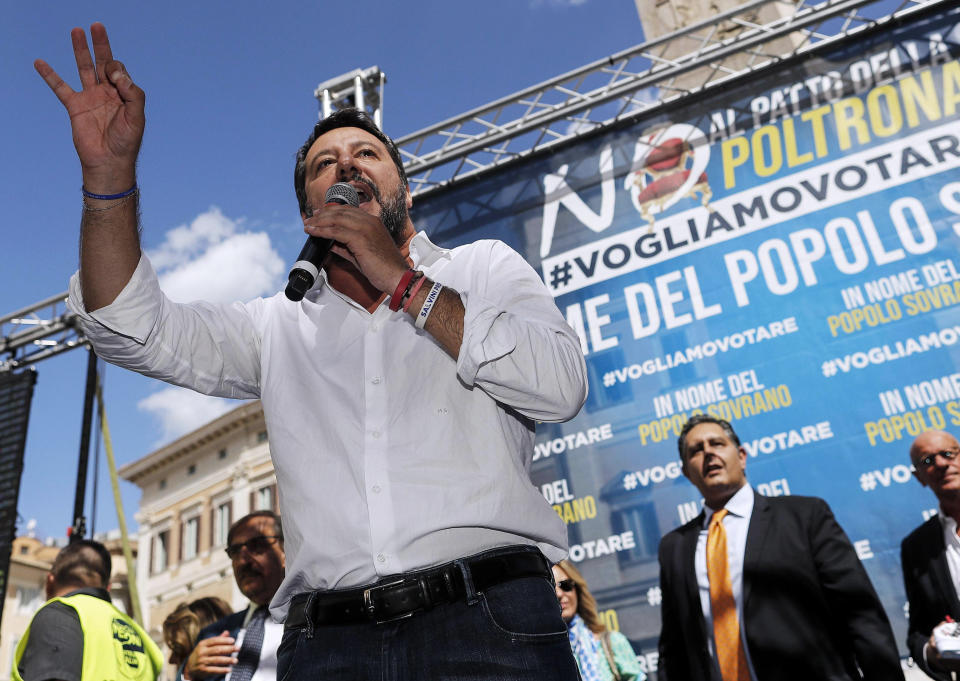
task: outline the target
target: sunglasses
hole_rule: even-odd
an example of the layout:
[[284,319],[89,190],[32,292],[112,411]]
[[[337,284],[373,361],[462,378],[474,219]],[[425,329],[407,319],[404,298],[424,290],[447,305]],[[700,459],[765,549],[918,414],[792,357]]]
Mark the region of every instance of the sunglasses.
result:
[[245,542],[232,544],[225,548],[225,552],[231,560],[235,559],[240,555],[245,547],[251,555],[261,555],[267,551],[273,543],[283,538],[279,536],[268,536],[262,535],[253,538]]
[[918,463],[925,467],[928,467],[934,464],[938,455],[949,461],[957,457],[960,452],[952,450],[943,450],[926,456],[919,459]]
[[575,582],[571,579],[565,579],[560,581],[556,584],[558,588],[565,592],[570,592],[575,590],[576,586]]

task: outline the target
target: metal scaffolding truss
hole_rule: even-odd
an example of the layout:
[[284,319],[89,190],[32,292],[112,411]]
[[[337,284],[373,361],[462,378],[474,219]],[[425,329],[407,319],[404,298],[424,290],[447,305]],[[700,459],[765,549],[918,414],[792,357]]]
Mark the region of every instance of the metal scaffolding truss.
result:
[[320,119],[330,116],[335,110],[347,107],[354,107],[368,112],[378,126],[382,126],[382,113],[386,76],[376,65],[363,69],[357,69],[320,83],[314,91],[314,96],[320,101]]
[[64,292],[7,315],[0,317],[0,373],[25,367],[57,354],[85,345],[86,341],[73,326],[73,314],[66,309],[67,292]]
[[[949,0],[833,0],[817,3],[806,1],[754,0],[656,40],[652,40],[398,139],[413,194],[422,196],[440,188],[625,119],[631,118],[771,64],[927,7],[950,4]],[[777,16],[766,24],[758,23],[758,16]]]

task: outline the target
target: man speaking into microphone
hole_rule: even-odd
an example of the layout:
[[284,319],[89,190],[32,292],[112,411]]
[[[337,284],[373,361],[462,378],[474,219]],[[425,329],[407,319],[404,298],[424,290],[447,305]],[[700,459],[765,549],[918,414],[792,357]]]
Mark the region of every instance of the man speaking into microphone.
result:
[[[332,239],[323,239],[313,236],[309,236],[298,257],[297,261],[291,269],[285,294],[288,299],[296,302],[302,300],[305,294],[315,283],[323,264],[328,256],[333,243]],[[359,195],[353,187],[345,182],[337,182],[328,189],[325,195],[324,202],[326,206],[339,205],[359,206]]]
[[[136,162],[144,128],[144,94],[113,55],[103,25],[91,26],[93,57],[81,28],[71,32],[82,89],[74,91],[41,59],[35,66],[69,114],[84,181],[80,269],[70,282],[70,305],[99,355],[114,363],[211,395],[262,400],[279,487],[285,530],[286,576],[270,607],[286,627],[278,655],[278,679],[527,679],[576,680],[578,674],[555,596],[549,565],[566,555],[566,527],[529,481],[535,421],[564,421],[577,415],[587,392],[581,346],[533,269],[503,242],[482,241],[448,250],[434,245],[410,220],[411,197],[397,148],[364,113],[348,109],[318,122],[296,157],[295,188],[307,235],[332,242],[315,282],[297,302],[284,295],[229,305],[173,303],[164,296],[139,243]],[[354,188],[358,205],[326,205],[327,191],[339,182]]]

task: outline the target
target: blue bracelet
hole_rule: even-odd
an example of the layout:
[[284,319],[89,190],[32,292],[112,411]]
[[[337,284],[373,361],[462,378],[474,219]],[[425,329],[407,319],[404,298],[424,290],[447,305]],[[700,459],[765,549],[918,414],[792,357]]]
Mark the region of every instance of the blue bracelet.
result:
[[82,186],[81,189],[83,196],[87,198],[102,200],[113,200],[125,198],[132,195],[138,191],[138,187],[136,183],[134,186],[128,190],[121,193],[106,195],[93,193],[88,191]]

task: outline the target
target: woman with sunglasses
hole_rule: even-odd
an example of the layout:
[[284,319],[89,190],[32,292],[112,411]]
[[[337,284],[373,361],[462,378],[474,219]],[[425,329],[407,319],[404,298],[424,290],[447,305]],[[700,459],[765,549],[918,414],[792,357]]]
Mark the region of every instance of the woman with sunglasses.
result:
[[635,654],[625,636],[619,632],[608,630],[600,620],[595,599],[590,592],[582,575],[569,561],[565,560],[553,566],[554,579],[562,617],[567,624],[570,642],[584,681],[642,681],[647,677],[641,670]]

